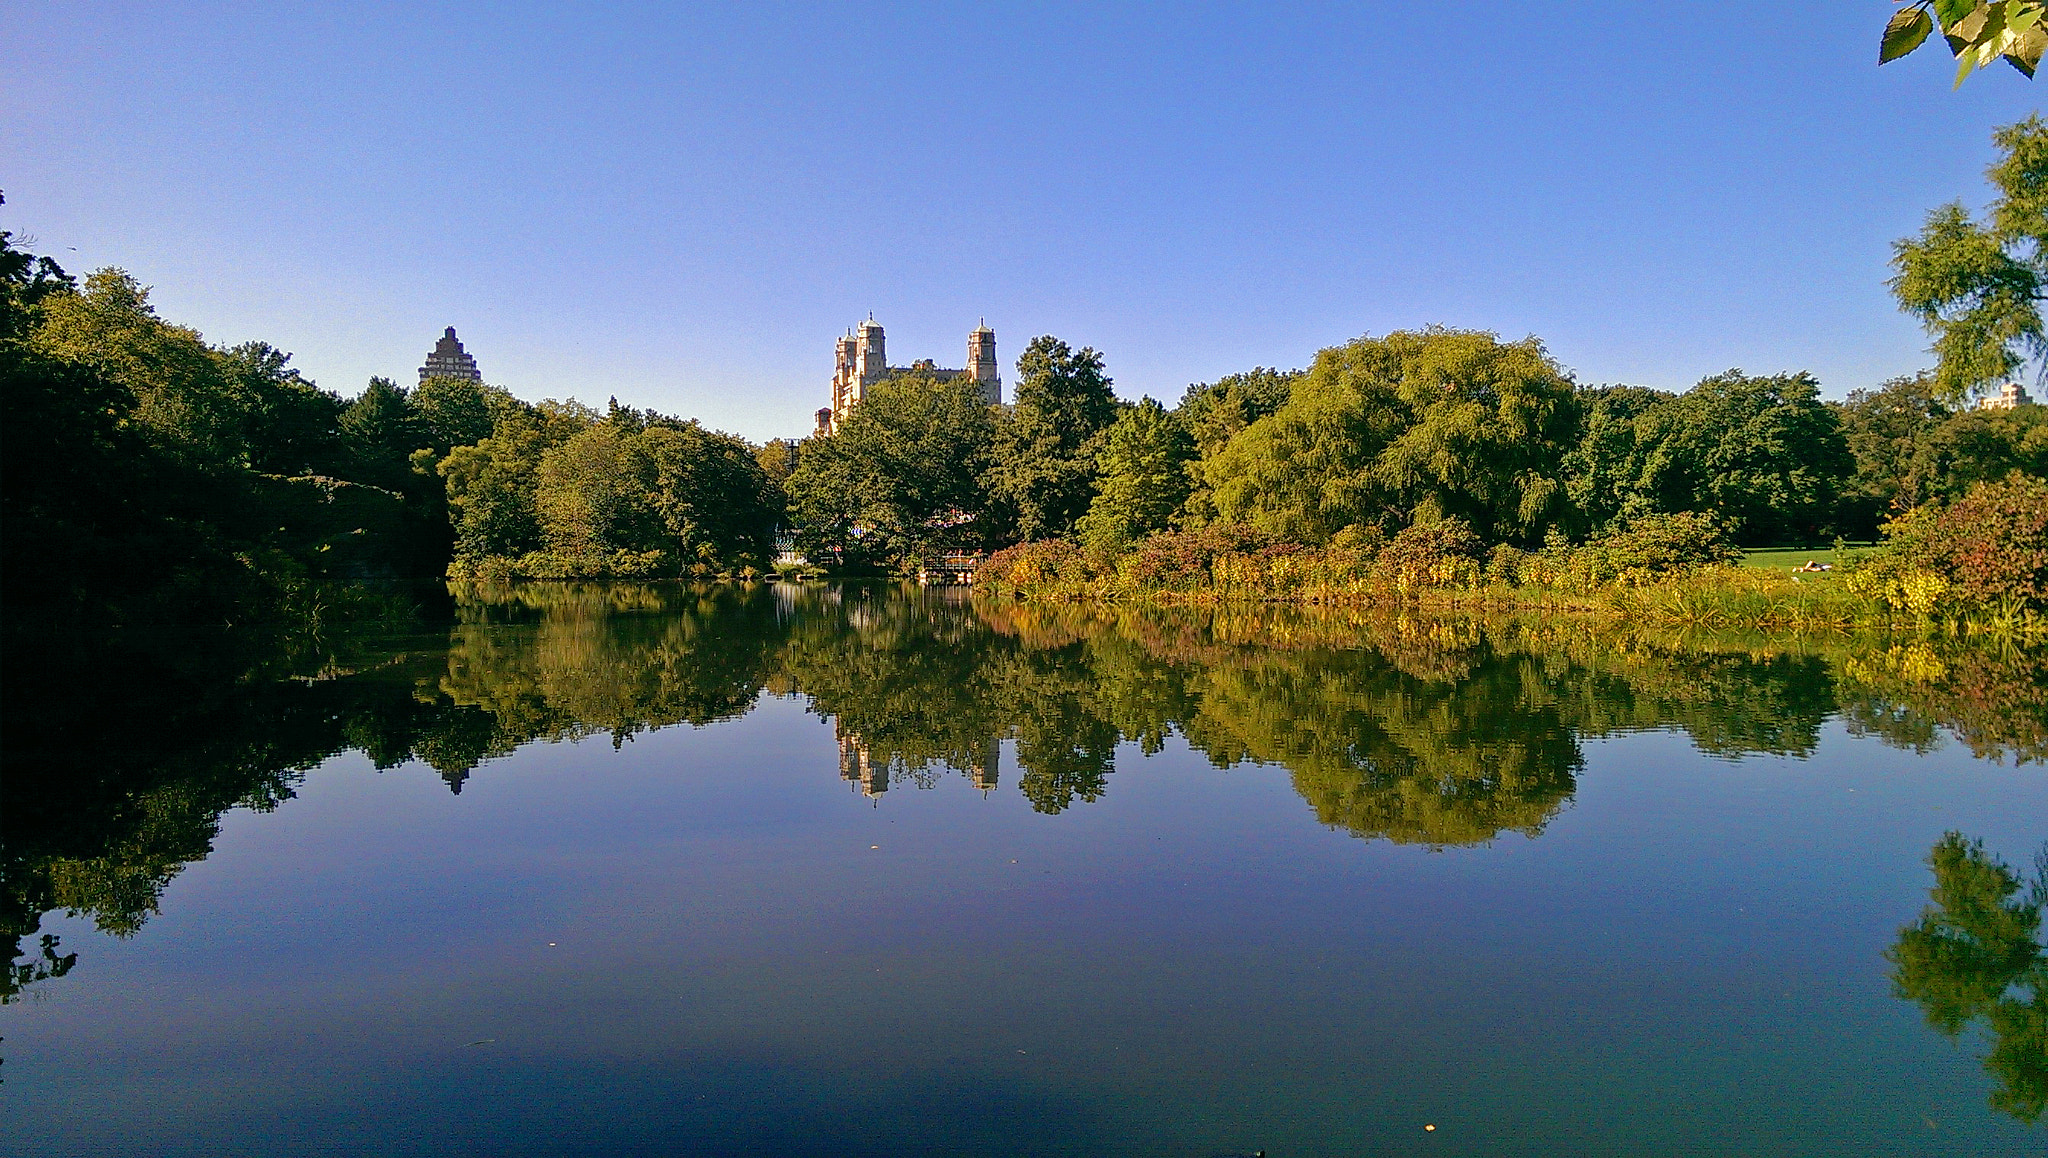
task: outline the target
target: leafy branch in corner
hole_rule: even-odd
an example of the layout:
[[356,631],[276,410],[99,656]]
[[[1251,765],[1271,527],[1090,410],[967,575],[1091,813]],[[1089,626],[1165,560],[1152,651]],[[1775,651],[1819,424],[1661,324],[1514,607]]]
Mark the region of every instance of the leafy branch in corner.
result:
[[1956,81],[1958,87],[1971,71],[1988,66],[2000,58],[2031,79],[2048,44],[2048,27],[2044,27],[2044,12],[2048,7],[2042,0],[1909,0],[1894,14],[1883,32],[1879,58],[1880,66],[1913,52],[1927,40],[1937,26],[1959,65]]

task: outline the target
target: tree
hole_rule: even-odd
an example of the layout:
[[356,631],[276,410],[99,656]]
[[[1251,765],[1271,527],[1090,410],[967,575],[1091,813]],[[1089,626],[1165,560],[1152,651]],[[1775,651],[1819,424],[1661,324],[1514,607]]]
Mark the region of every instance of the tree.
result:
[[1189,385],[1173,414],[1192,440],[1194,453],[1187,465],[1191,485],[1187,502],[1187,518],[1198,525],[1215,517],[1214,505],[1197,469],[1198,461],[1216,454],[1230,439],[1253,422],[1278,410],[1288,399],[1303,370],[1280,371],[1259,366],[1250,371],[1226,376],[1216,382]]
[[652,471],[653,511],[661,521],[664,549],[672,550],[682,567],[765,565],[773,551],[773,537],[785,514],[784,491],[760,465],[751,446],[736,436],[705,429],[696,422],[661,418],[650,422],[639,438]]
[[787,485],[791,519],[798,544],[815,559],[829,558],[857,566],[885,565],[987,540],[982,482],[992,439],[990,408],[981,401],[975,383],[903,373],[873,386],[833,435],[808,440]]
[[244,427],[240,436],[252,469],[277,474],[339,473],[342,468],[339,418],[346,404],[332,392],[322,390],[288,365],[291,355],[260,341],[243,343],[215,354],[219,367],[244,403]]
[[1278,411],[1251,424],[1199,467],[1220,519],[1247,522],[1284,540],[1320,544],[1347,527],[1373,525],[1387,530],[1457,515],[1488,540],[1537,539],[1562,511],[1559,465],[1574,436],[1575,402],[1570,382],[1534,338],[1506,344],[1490,333],[1433,328],[1364,338],[1321,352]]
[[1100,354],[1087,346],[1077,351],[1052,336],[1035,337],[1017,362],[1018,377],[1014,404],[996,427],[993,465],[987,479],[992,498],[1001,505],[1018,538],[1029,540],[1060,536],[1069,532],[1091,503],[1100,435],[1116,417],[1117,403]]
[[1703,380],[1672,404],[1649,411],[1637,435],[1649,448],[1638,485],[1657,511],[1714,513],[1722,517],[1742,543],[1758,544],[1820,540],[1834,529],[1837,496],[1854,469],[1836,412],[1818,399],[1818,382],[1805,373],[1752,377],[1735,370]]
[[1883,520],[1923,501],[1925,480],[1915,466],[1929,435],[1952,414],[1928,372],[1890,379],[1874,391],[1857,390],[1835,408],[1856,467],[1845,488],[1842,506],[1843,532],[1872,538]]
[[1938,23],[1949,48],[1960,64],[1955,83],[1958,87],[1971,71],[1987,66],[2001,58],[2031,80],[2048,41],[2048,29],[2044,29],[2044,4],[2038,0],[1908,0],[1887,24],[1881,39],[1879,58],[1880,66],[1908,54],[1923,45]]
[[2040,310],[2048,263],[2048,124],[2037,115],[1993,133],[2003,157],[1986,172],[1999,193],[1981,224],[1958,201],[1932,211],[1920,235],[1895,242],[1892,265],[1896,273],[1888,283],[1903,310],[1919,318],[1935,340],[1932,349],[1939,361],[1934,378],[1946,401],[1958,405],[1981,387],[2009,378],[2029,360],[2048,353]]
[[88,276],[81,290],[46,293],[40,302],[41,322],[30,342],[38,351],[56,359],[89,365],[127,388],[137,401],[128,420],[142,429],[153,442],[195,468],[216,469],[239,464],[246,457],[249,403],[236,382],[230,381],[197,330],[164,322],[149,301],[149,290],[121,269],[102,269]]
[[1649,415],[1676,402],[1676,394],[1635,386],[1603,386],[1580,390],[1578,400],[1582,418],[1578,442],[1564,458],[1565,488],[1578,532],[1595,532],[1656,511],[1656,502],[1642,485],[1655,443],[1647,433]]
[[516,403],[499,411],[490,436],[474,444],[456,447],[434,467],[444,481],[454,537],[450,575],[467,577],[502,565],[493,561],[516,559],[541,548],[542,533],[536,498],[537,470],[544,454],[597,422],[596,414],[580,404],[548,401],[532,406]]
[[407,391],[385,377],[372,377],[362,394],[345,408],[338,420],[351,467],[351,477],[396,491],[407,489],[411,480],[411,452],[424,447],[429,436],[410,404]]
[[1084,541],[1097,551],[1116,552],[1150,532],[1166,529],[1186,500],[1191,486],[1186,467],[1194,456],[1194,443],[1175,415],[1149,396],[1125,410],[1108,429],[1100,459],[1095,498],[1075,527]]
[[471,445],[492,434],[498,413],[515,404],[508,392],[472,379],[438,377],[424,380],[408,394],[418,429],[438,456],[444,456],[456,446]]

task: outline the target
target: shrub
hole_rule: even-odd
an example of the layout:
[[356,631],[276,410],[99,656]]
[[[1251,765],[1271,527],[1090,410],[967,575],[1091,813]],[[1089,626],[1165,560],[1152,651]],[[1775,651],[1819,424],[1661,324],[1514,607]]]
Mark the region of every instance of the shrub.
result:
[[1921,507],[1886,525],[1886,543],[1859,562],[1849,580],[1859,594],[1924,619],[1943,607],[1964,608],[2015,606],[2036,611],[2048,610],[2048,481],[2015,474],[1997,482],[1976,484],[1965,496],[1945,508]]
[[1462,519],[1451,517],[1436,522],[1412,525],[1395,535],[1380,552],[1373,568],[1375,575],[1403,590],[1425,587],[1462,587],[1476,585],[1479,575],[1484,545]]
[[1652,514],[1636,518],[1601,532],[1571,554],[1565,569],[1570,580],[1595,586],[1618,582],[1636,587],[1659,578],[1735,561],[1741,555],[1718,520],[1712,515],[1690,512]]
[[999,592],[1021,592],[1055,583],[1077,584],[1087,581],[1090,571],[1086,558],[1079,546],[1064,540],[1043,540],[1020,544],[995,552],[975,571],[975,586]]
[[[1146,538],[1117,566],[1119,576],[1130,586],[1141,589],[1186,592],[1203,588],[1215,581],[1218,560],[1232,555],[1256,555],[1276,545],[1272,535],[1242,524],[1214,524],[1194,530],[1158,532]],[[1225,571],[1240,577],[1241,568],[1228,565]]]

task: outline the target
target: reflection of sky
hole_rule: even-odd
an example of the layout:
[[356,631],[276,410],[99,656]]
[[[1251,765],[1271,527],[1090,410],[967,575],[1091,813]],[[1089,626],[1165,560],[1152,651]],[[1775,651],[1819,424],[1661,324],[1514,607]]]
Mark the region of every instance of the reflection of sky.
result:
[[121,943],[53,919],[81,966],[6,1010],[0,1151],[139,1149],[157,1152],[616,1152],[636,1146],[854,1154],[983,1147],[1012,1152],[1345,1153],[1428,1144],[1450,1153],[1668,1149],[1698,1141],[1753,1152],[1860,1153],[1938,1141],[1973,1153],[2020,1152],[2040,1137],[1989,1111],[1974,1051],[1945,1042],[1888,991],[1881,951],[1924,902],[1926,849],[1954,827],[2021,861],[2042,838],[2048,786],[2039,769],[1978,764],[1953,747],[1923,758],[1827,729],[1816,760],[1708,761],[1671,733],[1591,742],[1575,796],[1541,836],[1442,851],[1361,839],[1317,825],[1281,768],[1216,769],[1175,742],[1153,759],[1125,745],[1104,799],[1051,817],[1030,812],[1006,751],[1002,789],[985,796],[960,776],[872,801],[845,792],[831,725],[769,697],[744,720],[645,734],[614,753],[608,739],[530,747],[476,769],[459,797],[418,763],[378,774],[355,754],[332,760],[275,814],[230,813],[213,856],[186,869],[141,935]]

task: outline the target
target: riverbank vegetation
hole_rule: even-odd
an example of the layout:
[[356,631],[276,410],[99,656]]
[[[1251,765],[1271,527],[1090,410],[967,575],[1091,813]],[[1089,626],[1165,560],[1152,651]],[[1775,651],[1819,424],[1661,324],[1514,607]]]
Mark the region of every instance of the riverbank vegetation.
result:
[[[2048,613],[2048,407],[1972,408],[1973,397],[2048,352],[2038,306],[2048,267],[2031,239],[2048,235],[2048,127],[2036,118],[1998,131],[1997,197],[1982,222],[1950,205],[1895,249],[1895,294],[1934,336],[1938,366],[1829,402],[1808,373],[1716,373],[1683,392],[1580,383],[1536,339],[1441,327],[1366,336],[1319,351],[1304,370],[1253,369],[1189,387],[1175,404],[1117,399],[1102,353],[1042,335],[1019,357],[1011,404],[987,407],[968,384],[912,369],[875,384],[833,433],[757,446],[685,419],[625,406],[525,400],[483,383],[439,378],[408,389],[378,377],[351,400],[306,381],[268,344],[217,345],[157,315],[146,288],[118,269],[77,280],[0,232],[0,373],[6,408],[7,605],[126,620],[350,617],[404,606],[404,583],[437,580],[708,578],[807,568],[847,575],[908,575],[943,557],[980,557],[983,589],[1029,598],[1517,604],[1741,627],[1877,625],[2037,636]],[[1847,540],[1879,543],[1818,573],[1747,573],[1730,566],[1745,547],[1826,547]]]

